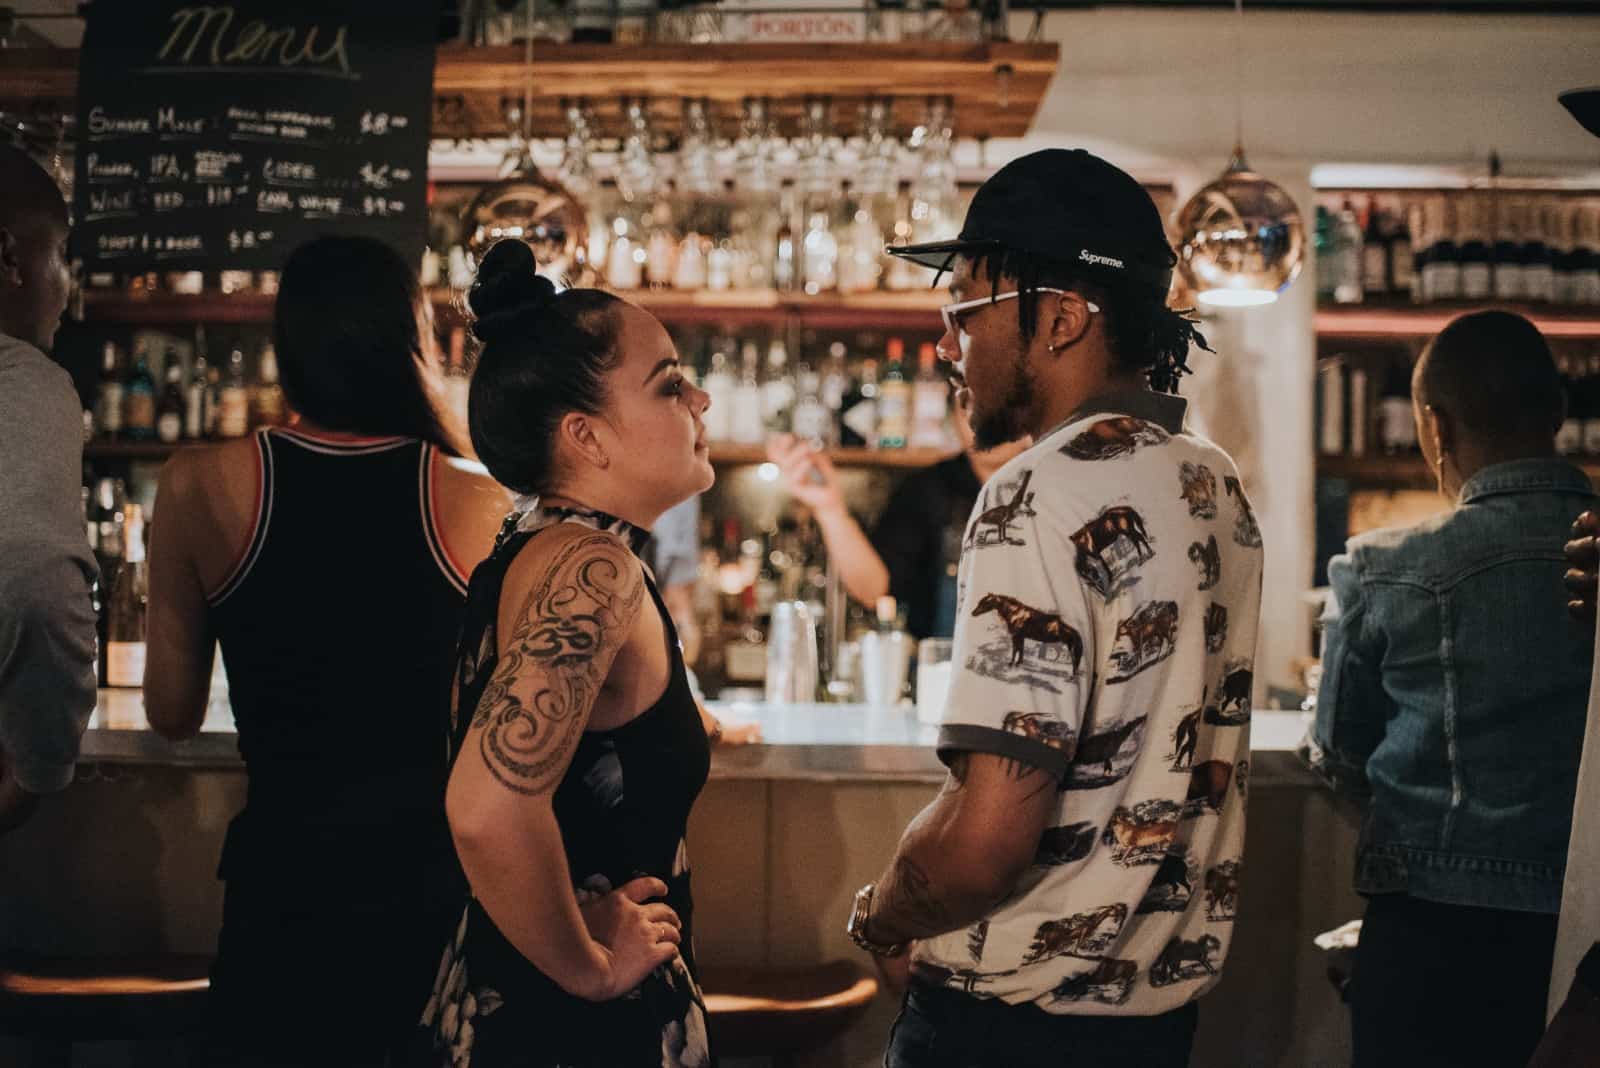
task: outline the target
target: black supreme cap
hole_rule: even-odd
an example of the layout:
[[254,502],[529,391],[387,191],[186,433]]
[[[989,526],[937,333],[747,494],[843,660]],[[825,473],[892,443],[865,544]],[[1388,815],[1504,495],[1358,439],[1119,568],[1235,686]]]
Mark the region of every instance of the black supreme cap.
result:
[[1154,201],[1134,178],[1112,164],[1081,149],[1046,149],[1023,156],[1000,168],[975,194],[958,237],[950,240],[887,248],[889,253],[941,271],[949,269],[956,256],[981,254],[1007,248],[1070,265],[1111,284],[1133,284],[1166,295],[1176,260]]
[[1560,94],[1558,99],[1581,125],[1592,134],[1600,138],[1600,87],[1569,90]]

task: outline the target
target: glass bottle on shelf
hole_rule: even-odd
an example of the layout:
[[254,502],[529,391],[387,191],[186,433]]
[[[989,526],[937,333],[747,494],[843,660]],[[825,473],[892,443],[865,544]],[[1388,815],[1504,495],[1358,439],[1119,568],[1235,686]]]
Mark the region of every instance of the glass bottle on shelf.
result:
[[795,210],[792,190],[786,187],[780,198],[773,264],[771,272],[773,287],[780,292],[792,291],[800,283],[800,269],[798,244],[792,224]]
[[1523,249],[1524,236],[1526,231],[1524,201],[1503,198],[1499,201],[1494,235],[1492,288],[1495,299],[1505,301],[1517,301],[1525,299],[1526,294]]
[[1375,197],[1368,197],[1366,209],[1366,220],[1362,235],[1362,289],[1366,297],[1386,295],[1390,289],[1390,274],[1388,260],[1388,245],[1381,221],[1381,210]]
[[806,229],[802,241],[802,288],[807,295],[814,295],[838,289],[839,245],[831,229],[830,204],[826,198],[813,199],[807,213]]
[[156,398],[156,386],[148,364],[147,352],[144,346],[140,346],[136,353],[134,365],[126,384],[123,402],[122,428],[124,436],[133,441],[147,441],[155,438]]
[[108,687],[138,687],[142,685],[145,665],[145,644],[148,585],[143,532],[144,524],[141,506],[129,503],[123,525],[122,556],[113,581],[108,606],[105,681]]
[[99,436],[106,439],[116,439],[121,435],[123,426],[123,412],[125,387],[121,355],[115,343],[108,340],[103,345],[99,381],[97,386],[95,420]]
[[760,355],[754,340],[746,340],[742,345],[740,377],[734,391],[732,436],[734,441],[748,445],[760,444],[765,440],[764,401],[760,378]]
[[1403,209],[1385,218],[1388,224],[1386,235],[1390,291],[1399,298],[1410,299],[1415,285],[1415,256],[1413,240],[1408,221],[1408,215]]
[[685,291],[697,291],[707,288],[708,276],[707,240],[701,233],[690,230],[677,245],[674,251],[675,259],[671,282],[673,288]]
[[189,440],[198,440],[207,436],[208,429],[207,386],[208,363],[204,355],[202,342],[197,348],[188,379],[184,388],[184,408],[183,437]]
[[287,422],[286,400],[279,378],[279,370],[273,343],[264,344],[259,357],[256,384],[250,392],[250,426],[255,427],[266,427],[281,426]]
[[1553,263],[1550,249],[1546,239],[1548,213],[1548,200],[1529,201],[1525,206],[1525,226],[1521,256],[1523,267],[1523,283],[1525,300],[1535,303],[1550,303],[1553,295]]
[[910,447],[940,449],[946,444],[946,423],[949,413],[949,389],[946,379],[938,371],[935,344],[926,341],[919,346],[917,374],[912,386]]
[[157,410],[156,428],[158,441],[167,444],[176,444],[182,435],[185,405],[182,363],[176,351],[170,348],[165,351],[164,384]]
[[1574,213],[1570,202],[1553,197],[1546,205],[1544,215],[1545,240],[1551,256],[1551,302],[1558,304],[1571,304],[1572,265]]
[[887,345],[884,375],[879,387],[878,418],[878,447],[883,448],[903,448],[907,444],[910,428],[911,386],[905,376],[903,339],[890,338]]
[[1364,256],[1364,244],[1362,230],[1351,199],[1346,198],[1335,221],[1333,239],[1334,260],[1332,266],[1334,285],[1333,295],[1336,303],[1360,303],[1364,297],[1362,271]]
[[1406,210],[1405,229],[1409,239],[1408,246],[1409,279],[1407,289],[1411,303],[1420,304],[1426,301],[1425,281],[1429,250],[1432,238],[1428,228],[1427,218],[1422,201],[1418,200],[1411,203]]
[[841,420],[843,445],[848,446],[876,448],[879,440],[879,386],[877,374],[877,361],[871,358],[862,360],[859,378],[853,390],[846,396]]
[[708,441],[725,442],[732,438],[737,382],[730,366],[727,352],[718,344],[712,351],[703,387],[711,400],[704,417]]
[[827,447],[832,422],[832,414],[823,402],[821,395],[821,376],[808,365],[801,363],[796,377],[798,385],[791,426],[793,435],[819,448]]
[[882,271],[881,261],[885,244],[884,235],[865,195],[852,195],[847,185],[844,201],[844,216],[848,220],[844,232],[844,241],[839,253],[838,286],[842,292],[850,293],[871,291],[877,289]]
[[1433,236],[1427,251],[1423,284],[1427,302],[1450,301],[1461,298],[1461,250],[1457,240],[1459,212],[1457,206],[1444,196],[1429,198],[1425,206],[1428,232]]
[[645,236],[646,256],[645,271],[650,288],[656,289],[677,285],[673,275],[679,258],[677,237],[673,228],[671,207],[666,196],[657,199],[650,209],[648,230]]
[[1572,266],[1569,288],[1570,303],[1592,307],[1600,306],[1600,203],[1589,202],[1583,205],[1578,211],[1571,262]]
[[769,344],[764,378],[762,382],[762,419],[768,433],[780,433],[789,430],[796,396],[796,383],[788,367],[788,356],[787,347],[781,337],[774,337]]
[[236,345],[229,354],[227,375],[221,386],[219,399],[216,435],[225,439],[245,437],[249,431],[249,399],[245,373],[245,362],[242,350]]
[[846,366],[846,347],[842,342],[834,341],[829,345],[827,362],[820,386],[820,398],[828,413],[828,425],[824,440],[827,446],[834,447],[840,444],[841,432],[840,421],[845,404],[845,398],[851,386]]
[[1488,211],[1488,206],[1482,198],[1473,194],[1466,194],[1460,200],[1459,205],[1461,224],[1458,228],[1460,251],[1460,298],[1469,301],[1483,301],[1488,299],[1493,291]]
[[119,566],[123,553],[123,525],[125,521],[126,488],[123,480],[102,476],[95,483],[91,499],[91,520],[96,524],[95,554],[103,582],[108,584]]
[[1409,374],[1402,364],[1395,362],[1387,375],[1379,405],[1380,444],[1384,453],[1391,456],[1409,453],[1416,447],[1416,433],[1410,393]]

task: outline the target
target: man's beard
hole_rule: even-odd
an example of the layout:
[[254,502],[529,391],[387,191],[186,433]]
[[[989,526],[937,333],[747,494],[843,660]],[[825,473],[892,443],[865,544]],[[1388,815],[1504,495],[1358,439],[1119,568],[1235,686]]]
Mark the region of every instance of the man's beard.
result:
[[970,418],[974,436],[974,449],[984,451],[1011,443],[1030,433],[1032,394],[1028,385],[1023,356],[1019,354],[1012,365],[1010,381],[1000,404],[991,411],[979,413],[977,399],[973,397],[973,410]]

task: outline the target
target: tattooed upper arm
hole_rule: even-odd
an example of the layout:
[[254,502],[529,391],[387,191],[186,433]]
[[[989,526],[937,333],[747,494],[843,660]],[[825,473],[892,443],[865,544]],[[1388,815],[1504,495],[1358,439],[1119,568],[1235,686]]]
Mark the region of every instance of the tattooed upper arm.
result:
[[566,771],[612,663],[633,629],[646,593],[638,562],[619,539],[608,533],[587,531],[563,541],[540,571],[501,649],[499,663],[475,710],[467,744],[475,742],[486,766],[499,782],[513,791],[529,795],[552,792]]

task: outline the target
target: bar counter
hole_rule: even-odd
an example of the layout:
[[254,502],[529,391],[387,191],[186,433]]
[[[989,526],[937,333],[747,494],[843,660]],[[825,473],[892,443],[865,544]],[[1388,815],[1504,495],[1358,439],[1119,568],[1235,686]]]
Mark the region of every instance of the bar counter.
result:
[[[715,702],[712,709],[728,723],[759,721],[764,738],[756,745],[718,750],[690,823],[698,955],[705,964],[754,967],[862,958],[845,936],[844,924],[856,888],[880,875],[906,825],[933,797],[945,776],[932,747],[937,729],[917,723],[912,709],[878,710],[852,705],[776,706]],[[138,691],[107,691],[84,743],[77,781],[63,794],[46,800],[29,824],[0,840],[0,946],[43,953],[210,953],[220,921],[222,888],[215,876],[224,831],[244,802],[246,782],[226,701],[214,701],[205,729],[195,739],[173,744],[146,728]],[[1220,986],[1203,1007],[1194,1068],[1297,1066],[1347,1061],[1346,1020],[1311,938],[1362,911],[1349,887],[1356,827],[1293,752],[1305,724],[1299,712],[1257,711],[1254,719],[1245,874],[1235,938]],[[805,1068],[877,1068],[897,1005],[885,994],[856,1028],[800,1064]]]
[[[938,728],[918,722],[911,707],[885,708],[856,704],[771,704],[744,702],[709,702],[708,707],[727,724],[760,723],[761,742],[746,746],[721,748],[713,753],[712,780],[804,781],[878,781],[932,784],[944,780],[944,768],[933,751]],[[140,765],[222,769],[243,767],[226,698],[213,699],[200,735],[174,743],[149,730],[140,692],[135,690],[101,690],[99,706],[85,736],[80,761],[87,764]],[[1293,754],[1306,726],[1306,715],[1296,711],[1257,711],[1252,722],[1252,776],[1255,784],[1315,782]]]

